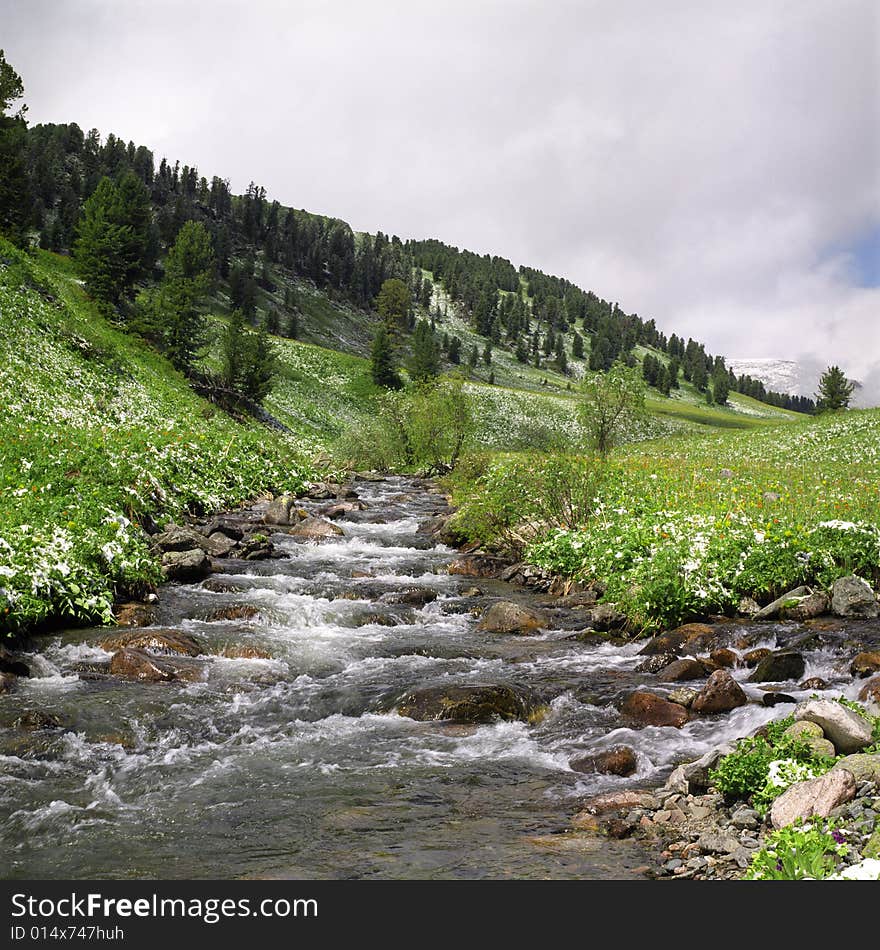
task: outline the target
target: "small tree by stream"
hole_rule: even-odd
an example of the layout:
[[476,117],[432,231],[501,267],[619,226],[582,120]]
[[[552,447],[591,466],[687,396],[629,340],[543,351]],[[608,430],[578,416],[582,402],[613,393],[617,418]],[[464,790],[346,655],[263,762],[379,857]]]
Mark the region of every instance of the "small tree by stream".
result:
[[615,363],[607,373],[593,373],[585,377],[581,387],[582,399],[578,409],[579,418],[587,433],[590,444],[602,457],[607,456],[613,446],[621,442],[629,426],[645,414],[645,387],[638,373],[620,363]]

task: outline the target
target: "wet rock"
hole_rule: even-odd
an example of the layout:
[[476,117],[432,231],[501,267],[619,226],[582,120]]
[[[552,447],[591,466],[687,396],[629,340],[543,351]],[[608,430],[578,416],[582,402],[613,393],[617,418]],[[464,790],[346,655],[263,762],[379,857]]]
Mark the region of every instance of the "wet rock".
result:
[[876,619],[880,612],[875,594],[868,582],[856,575],[850,575],[836,579],[832,586],[831,610],[836,616],[852,619]]
[[140,602],[128,602],[114,606],[114,614],[117,622],[120,626],[141,627],[150,626],[156,622],[157,611],[154,605]]
[[325,483],[318,483],[313,485],[308,489],[307,496],[313,500],[324,500],[331,499],[336,497],[336,489]]
[[146,682],[164,682],[180,680],[192,682],[202,680],[204,671],[202,664],[180,657],[171,658],[157,656],[140,649],[124,648],[113,655],[110,665],[110,674]]
[[478,626],[478,630],[489,633],[506,634],[532,634],[546,625],[547,619],[542,612],[511,602],[496,602],[484,613]]
[[203,579],[211,573],[211,561],[202,549],[194,549],[184,551],[170,551],[163,555],[161,564],[166,577],[170,581],[176,581],[184,583],[192,583]]
[[252,561],[266,560],[281,556],[272,542],[262,534],[255,534],[244,541],[239,552],[239,557],[245,560]]
[[818,699],[805,701],[797,706],[793,715],[796,721],[806,720],[817,723],[822,729],[826,737],[832,741],[839,752],[844,753],[857,752],[871,743],[871,726],[866,719],[835,701]]
[[225,646],[219,651],[219,655],[227,658],[236,659],[272,659],[271,654],[265,650],[261,648],[247,644],[230,644]]
[[742,663],[747,667],[755,667],[764,659],[771,656],[773,651],[767,648],[758,648],[747,652],[742,657]]
[[320,517],[308,517],[289,531],[290,536],[299,540],[316,541],[344,536],[344,530],[337,525]]
[[728,671],[720,669],[711,674],[706,684],[694,701],[692,707],[693,711],[704,714],[724,713],[747,703],[747,698],[743,690]]
[[780,611],[780,619],[803,622],[815,619],[827,613],[830,607],[830,602],[827,596],[821,592],[813,592],[793,606],[783,607]]
[[737,607],[737,611],[739,615],[753,619],[760,609],[760,605],[752,597],[746,596],[741,598]]
[[0,673],[13,677],[31,677],[31,672],[27,664],[16,655],[0,643]]
[[230,519],[226,518],[216,518],[207,523],[204,529],[204,534],[210,538],[216,533],[220,533],[234,541],[241,541],[244,535],[241,525]]
[[676,703],[686,708],[690,708],[698,694],[698,690],[688,687],[682,687],[673,690],[667,695],[670,702]]
[[340,502],[322,509],[320,513],[324,517],[333,520],[342,518],[353,512],[366,510],[366,506],[362,502],[355,501],[353,502]]
[[872,754],[859,753],[845,756],[834,765],[832,771],[842,769],[851,773],[858,785],[868,781],[880,787],[880,754],[876,753]]
[[399,715],[419,721],[449,720],[467,723],[488,723],[500,720],[513,720],[528,721],[538,715],[543,705],[531,691],[505,684],[450,684],[413,689],[401,696],[395,704]]
[[620,707],[623,716],[640,726],[671,726],[675,728],[681,728],[688,720],[688,710],[655,694],[643,691],[636,691],[627,696]]
[[29,732],[67,728],[68,724],[61,716],[40,710],[32,710],[16,718],[12,725],[16,728]]
[[485,578],[497,577],[509,563],[503,559],[486,555],[468,555],[457,559],[450,564],[447,570],[450,575]]
[[880,704],[880,675],[867,681],[860,690],[859,695],[859,700],[863,702],[872,702]]
[[828,682],[820,677],[812,677],[802,681],[799,685],[799,689],[804,690],[823,691],[829,688]]
[[153,652],[168,655],[197,656],[205,654],[203,646],[192,636],[182,631],[170,629],[165,630],[146,629],[118,633],[105,638],[100,643],[101,648],[109,652],[113,652],[128,648],[140,650],[149,650]]
[[203,550],[207,540],[202,534],[191,528],[170,523],[163,532],[154,536],[152,540],[153,547],[163,552],[183,552],[201,549]]
[[704,678],[706,674],[705,668],[698,660],[690,658],[682,658],[674,661],[660,671],[659,677],[665,682],[674,682],[687,681]]
[[792,609],[797,606],[814,592],[806,586],[800,586],[786,593],[758,610],[753,619],[760,621],[779,618],[782,609]]
[[626,615],[620,611],[612,604],[600,604],[590,610],[590,621],[593,628],[598,631],[607,631],[621,629],[625,626],[627,619]]
[[11,691],[15,685],[18,678],[17,675],[6,672],[0,671],[0,694],[1,694]]
[[852,676],[857,677],[868,677],[880,671],[880,651],[860,652],[852,661],[849,668]]
[[203,618],[205,622],[242,621],[247,621],[259,618],[261,614],[259,609],[253,605],[241,604],[232,604],[215,609],[205,614]]
[[797,699],[785,693],[774,691],[768,691],[762,697],[762,705],[769,707],[774,707],[781,704],[797,704]]
[[638,654],[648,656],[666,653],[680,655],[684,654],[695,655],[702,650],[710,647],[712,641],[717,634],[716,628],[710,625],[701,623],[690,623],[660,634],[652,638],[646,646]]
[[299,516],[296,510],[296,497],[290,494],[283,494],[269,503],[263,515],[264,524],[285,526],[295,524],[299,521]]
[[737,665],[738,657],[735,652],[727,648],[719,648],[711,652],[709,659],[720,668],[733,668]]
[[600,794],[582,802],[581,811],[573,818],[572,825],[576,828],[582,827],[589,829],[596,815],[624,809],[643,808],[654,808],[658,805],[655,798],[650,792],[635,790],[623,790]]
[[788,826],[800,819],[806,819],[813,816],[826,817],[836,808],[852,800],[856,794],[856,781],[851,772],[842,769],[831,771],[815,778],[792,785],[775,800],[771,808],[770,817],[773,827],[777,829]]
[[677,655],[673,653],[662,653],[649,656],[634,668],[634,672],[641,673],[658,673],[678,659]]
[[229,556],[238,544],[237,540],[233,538],[221,531],[216,531],[209,536],[207,540],[206,550],[211,556],[221,558]]
[[749,682],[784,682],[797,680],[804,675],[806,664],[802,654],[795,651],[779,651],[770,654],[759,661],[754,671],[749,678]]
[[436,591],[425,588],[411,588],[405,590],[392,592],[385,594],[380,597],[380,602],[391,604],[400,604],[415,607],[422,607],[436,600],[438,595]]
[[572,770],[579,772],[617,775],[622,777],[629,776],[637,770],[637,759],[634,750],[627,746],[618,745],[594,754],[580,757],[571,760],[569,764]]

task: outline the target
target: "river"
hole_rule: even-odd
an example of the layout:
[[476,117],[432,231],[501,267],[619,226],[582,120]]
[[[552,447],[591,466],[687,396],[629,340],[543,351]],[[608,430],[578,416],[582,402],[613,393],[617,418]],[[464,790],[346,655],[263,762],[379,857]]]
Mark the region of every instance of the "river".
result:
[[[341,521],[346,536],[317,545],[299,543],[281,533],[272,539],[290,558],[257,562],[221,560],[208,582],[189,586],[167,585],[160,593],[161,625],[186,630],[215,650],[233,642],[266,651],[271,659],[206,658],[203,682],[144,684],[81,671],[110,658],[98,644],[107,630],[74,630],[44,638],[28,659],[36,675],[0,699],[0,816],[4,878],[495,878],[629,878],[647,861],[636,842],[564,834],[580,800],[605,790],[658,785],[676,762],[696,757],[725,739],[742,735],[780,712],[752,702],[727,716],[699,719],[683,728],[627,729],[613,705],[627,690],[655,678],[634,672],[641,644],[599,644],[572,640],[577,612],[565,614],[557,629],[530,636],[494,636],[478,631],[476,613],[492,601],[531,596],[502,582],[449,575],[445,569],[456,553],[417,531],[420,524],[444,508],[444,499],[421,482],[396,478],[356,485],[366,508]],[[407,688],[441,682],[518,684],[537,690],[549,700],[549,713],[536,726],[516,721],[470,726],[412,720],[384,711]],[[572,757],[623,742],[638,754],[638,771],[627,779],[571,771]],[[25,711],[57,714],[68,728],[26,734],[10,726]],[[809,655],[806,676],[838,676],[835,655],[821,649]],[[256,606],[260,615],[245,621],[205,621],[218,606]],[[777,645],[783,625],[768,624],[758,644]],[[393,603],[417,589],[416,604]]]

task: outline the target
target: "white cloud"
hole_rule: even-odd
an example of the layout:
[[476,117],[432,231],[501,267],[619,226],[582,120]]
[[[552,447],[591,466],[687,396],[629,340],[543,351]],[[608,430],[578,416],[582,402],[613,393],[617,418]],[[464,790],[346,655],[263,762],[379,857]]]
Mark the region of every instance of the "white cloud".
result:
[[286,203],[344,217],[357,228],[439,238],[564,275],[662,326],[705,341],[710,350],[736,356],[815,356],[866,377],[878,363],[878,290],[859,288],[843,249],[880,221],[880,69],[877,7],[873,0],[741,0],[736,4],[698,0],[594,0],[590,2],[334,2],[112,3],[108,0],[68,0],[62,9],[44,0],[17,3],[4,30],[8,56],[24,76],[33,121],[76,121],[113,131],[230,178],[239,190],[253,177]]

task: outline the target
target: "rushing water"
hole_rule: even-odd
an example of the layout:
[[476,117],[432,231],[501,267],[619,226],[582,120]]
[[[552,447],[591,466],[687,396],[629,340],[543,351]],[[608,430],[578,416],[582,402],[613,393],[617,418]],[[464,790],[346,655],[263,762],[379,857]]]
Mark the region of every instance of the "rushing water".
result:
[[[575,642],[565,628],[530,637],[478,633],[474,611],[495,599],[525,596],[504,583],[451,576],[444,569],[455,553],[417,533],[418,525],[442,507],[443,499],[404,479],[357,485],[367,509],[342,521],[346,536],[320,545],[301,544],[281,533],[272,537],[290,559],[255,562],[228,560],[206,585],[166,587],[161,596],[162,624],[193,632],[213,649],[244,642],[267,652],[273,659],[207,659],[205,682],[146,684],[73,672],[74,665],[110,659],[97,644],[107,631],[76,631],[47,639],[29,659],[38,674],[1,699],[0,812],[3,877],[294,878],[626,878],[645,860],[635,843],[561,836],[581,798],[610,789],[658,784],[674,764],[748,731],[778,713],[758,704],[674,728],[624,728],[612,703],[630,688],[655,678],[635,673],[637,647]],[[478,726],[420,723],[383,711],[406,688],[441,682],[503,682],[531,686],[550,700],[550,713],[537,725],[507,722]],[[576,773],[568,767],[571,757],[622,742],[638,750],[639,771],[629,779]],[[29,709],[58,714],[69,729],[24,735],[9,725]],[[205,622],[217,606],[251,604],[261,613],[250,621]],[[811,652],[806,675],[840,676],[840,663],[832,651]],[[422,607],[393,603],[399,593],[422,588],[438,596]],[[775,645],[780,629],[771,624],[765,642]],[[561,626],[577,627],[576,613]]]

